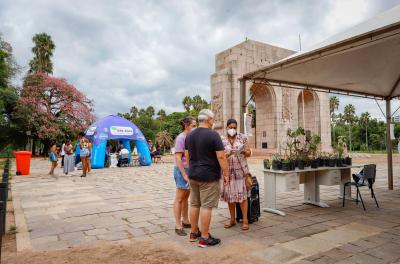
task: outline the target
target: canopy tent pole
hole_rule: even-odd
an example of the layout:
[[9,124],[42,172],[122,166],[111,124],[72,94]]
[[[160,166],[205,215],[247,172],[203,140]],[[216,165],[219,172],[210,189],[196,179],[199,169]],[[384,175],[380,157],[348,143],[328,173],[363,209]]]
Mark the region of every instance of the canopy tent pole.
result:
[[390,133],[391,117],[391,99],[387,97],[386,102],[386,138],[387,156],[388,176],[388,188],[389,190],[393,190],[393,170],[392,149],[392,142]]
[[304,98],[304,88],[302,91],[302,113],[303,129],[306,130],[305,123],[305,113]]
[[242,78],[244,79],[239,79],[240,85],[240,119],[239,117],[240,123],[240,132],[243,133],[244,133],[244,114],[246,111],[246,79]]

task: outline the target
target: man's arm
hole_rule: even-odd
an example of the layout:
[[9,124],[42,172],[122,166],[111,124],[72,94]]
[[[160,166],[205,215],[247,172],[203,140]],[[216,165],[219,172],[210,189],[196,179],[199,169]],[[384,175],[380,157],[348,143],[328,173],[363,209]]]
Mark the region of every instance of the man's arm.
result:
[[176,152],[175,155],[175,159],[177,166],[179,169],[182,175],[186,182],[187,181],[188,183],[189,179],[188,176],[184,167],[182,160],[183,153],[181,152]]
[[224,179],[224,184],[228,184],[229,182],[229,169],[227,159],[224,150],[220,150],[222,151],[216,151],[216,155],[220,166],[222,170]]

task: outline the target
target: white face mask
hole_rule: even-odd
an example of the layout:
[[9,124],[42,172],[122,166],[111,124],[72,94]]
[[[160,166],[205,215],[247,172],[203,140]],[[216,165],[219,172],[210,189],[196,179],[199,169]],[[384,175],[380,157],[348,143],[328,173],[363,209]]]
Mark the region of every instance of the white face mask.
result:
[[236,129],[228,129],[227,131],[228,135],[232,137],[235,136],[237,132],[236,133]]

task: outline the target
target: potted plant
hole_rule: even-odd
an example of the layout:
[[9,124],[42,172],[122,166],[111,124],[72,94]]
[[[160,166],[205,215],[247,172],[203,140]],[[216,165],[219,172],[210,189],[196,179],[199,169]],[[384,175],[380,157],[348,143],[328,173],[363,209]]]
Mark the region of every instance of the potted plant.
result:
[[321,141],[321,139],[319,135],[313,134],[309,139],[309,149],[311,153],[312,157],[311,164],[311,168],[318,168],[319,164],[319,161],[317,155],[318,148]]
[[345,159],[345,164],[351,166],[352,164],[352,158],[349,156],[348,155]]
[[307,156],[303,153],[301,153],[298,158],[298,167],[300,170],[304,170],[304,169],[306,166]]
[[272,164],[272,170],[280,170],[282,169],[282,165],[281,156],[279,153],[275,153],[273,157]]
[[285,171],[289,171],[294,170],[293,167],[293,163],[290,159],[286,159],[282,161],[282,170]]
[[331,167],[335,167],[336,165],[336,158],[334,154],[335,153],[331,153],[329,156],[328,162],[328,166]]
[[337,144],[335,149],[337,154],[337,159],[336,164],[338,167],[342,167],[344,166],[343,159],[344,161],[343,152],[344,154],[346,144],[345,141],[344,137],[339,137],[338,140]]
[[324,156],[322,152],[320,153],[319,153],[318,157],[319,167],[323,167],[325,163],[324,158]]
[[264,169],[268,169],[268,171],[271,167],[271,161],[269,159],[265,159],[263,160],[264,168]]

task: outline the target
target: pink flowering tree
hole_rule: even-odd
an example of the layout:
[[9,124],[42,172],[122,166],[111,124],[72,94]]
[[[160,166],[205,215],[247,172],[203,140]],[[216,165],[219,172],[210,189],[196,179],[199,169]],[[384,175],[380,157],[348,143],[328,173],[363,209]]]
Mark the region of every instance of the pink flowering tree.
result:
[[50,76],[44,73],[34,73],[25,77],[23,86],[20,92],[20,98],[17,103],[16,117],[23,121],[27,130],[31,130],[38,139],[46,141],[54,140],[68,136],[73,137],[78,133],[85,130],[94,120],[92,106],[92,101],[88,99],[85,95],[64,79]]

